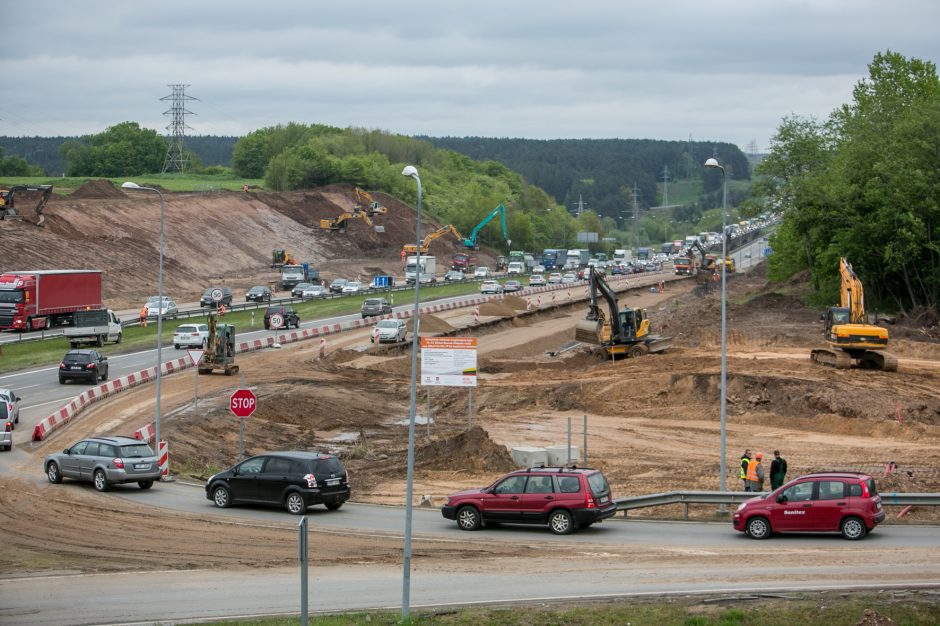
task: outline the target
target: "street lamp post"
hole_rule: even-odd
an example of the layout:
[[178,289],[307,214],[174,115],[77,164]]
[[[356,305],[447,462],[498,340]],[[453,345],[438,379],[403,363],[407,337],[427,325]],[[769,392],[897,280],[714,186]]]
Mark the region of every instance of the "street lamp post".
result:
[[160,203],[159,248],[159,272],[158,293],[159,301],[157,318],[156,387],[155,431],[158,465],[161,457],[160,450],[161,432],[160,428],[161,412],[161,404],[162,334],[164,283],[163,273],[164,259],[164,226],[165,200],[161,191],[151,187],[143,187],[129,181],[122,184],[122,188],[127,189],[153,192],[159,195]]
[[727,320],[726,309],[727,305],[726,288],[727,234],[727,186],[726,171],[715,158],[708,158],[704,164],[706,168],[720,169],[722,175],[723,187],[722,214],[723,219],[722,226],[721,296],[721,351],[720,408],[720,477],[719,490],[724,492],[726,488],[726,423],[727,367],[726,363],[727,343]]
[[403,168],[402,175],[413,178],[417,184],[417,215],[416,236],[415,291],[410,391],[409,420],[409,433],[407,459],[406,506],[404,541],[402,606],[403,619],[409,616],[410,593],[410,574],[413,504],[413,487],[416,405],[417,359],[419,342],[418,325],[420,294],[421,219],[422,189],[418,170],[410,165]]

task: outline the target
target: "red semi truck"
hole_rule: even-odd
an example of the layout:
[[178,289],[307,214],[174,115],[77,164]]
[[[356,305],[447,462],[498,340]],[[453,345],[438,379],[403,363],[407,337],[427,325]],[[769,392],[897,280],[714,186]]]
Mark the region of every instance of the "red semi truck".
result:
[[81,310],[102,308],[102,272],[98,270],[39,270],[35,271],[12,271],[0,275],[0,330],[14,330],[21,331],[36,330],[70,323],[74,312]]

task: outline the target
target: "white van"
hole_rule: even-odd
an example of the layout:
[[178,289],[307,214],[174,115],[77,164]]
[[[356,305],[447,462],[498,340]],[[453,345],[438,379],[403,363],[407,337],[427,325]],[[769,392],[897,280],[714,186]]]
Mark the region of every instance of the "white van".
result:
[[525,273],[525,263],[518,261],[513,261],[508,264],[507,274],[512,275],[516,274],[517,275]]

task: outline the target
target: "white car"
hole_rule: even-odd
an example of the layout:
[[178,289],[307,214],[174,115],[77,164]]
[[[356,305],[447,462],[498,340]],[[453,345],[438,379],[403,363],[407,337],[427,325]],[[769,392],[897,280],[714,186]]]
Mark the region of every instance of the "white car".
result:
[[561,279],[561,284],[571,284],[576,283],[578,279],[576,274],[568,272],[564,274]]
[[364,288],[361,282],[355,281],[348,281],[342,288],[342,294],[357,294],[362,292]]
[[547,282],[550,284],[558,284],[562,283],[562,273],[554,272],[549,275]]
[[374,327],[371,341],[380,343],[393,342],[397,343],[405,341],[407,333],[407,325],[405,321],[400,319],[387,319],[381,321]]
[[474,277],[479,278],[487,278],[492,275],[492,271],[488,267],[484,266],[480,266],[475,269],[474,273]]
[[6,405],[6,414],[11,417],[12,417],[14,425],[19,423],[20,403],[21,398],[17,396],[11,389],[0,388],[0,402],[5,403]]
[[483,294],[490,293],[494,294],[498,294],[503,292],[503,286],[498,282],[494,280],[486,280],[481,283],[480,288],[480,293]]
[[162,306],[157,307],[160,303],[159,299],[150,301],[146,304],[148,318],[154,318],[158,317],[158,308],[161,308],[162,317],[165,317],[176,314],[178,310],[177,304],[173,301],[165,298],[162,302]]
[[179,349],[182,347],[206,348],[208,344],[209,331],[207,324],[183,324],[176,328],[173,337],[173,342],[174,348]]
[[529,277],[528,286],[543,286],[547,284],[545,277],[541,274],[534,274]]
[[301,298],[305,299],[310,298],[322,298],[329,294],[329,289],[321,285],[309,285],[309,286],[301,290]]

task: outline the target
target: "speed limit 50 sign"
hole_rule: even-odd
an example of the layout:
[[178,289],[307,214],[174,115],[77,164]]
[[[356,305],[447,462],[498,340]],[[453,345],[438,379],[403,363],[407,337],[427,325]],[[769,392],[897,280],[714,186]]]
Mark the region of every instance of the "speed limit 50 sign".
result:
[[239,389],[233,393],[230,399],[230,409],[233,414],[239,417],[249,417],[255,410],[257,406],[257,399],[254,393],[248,389]]

